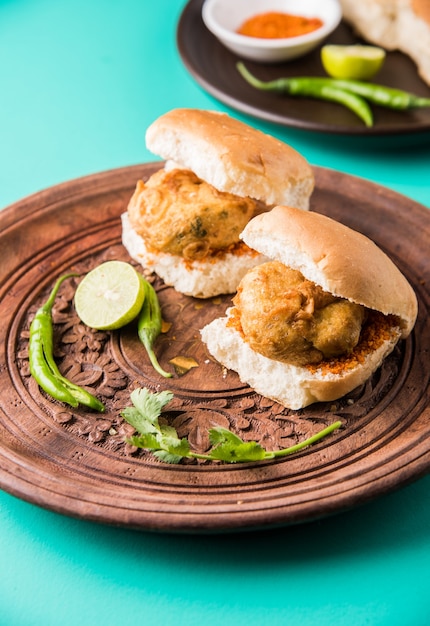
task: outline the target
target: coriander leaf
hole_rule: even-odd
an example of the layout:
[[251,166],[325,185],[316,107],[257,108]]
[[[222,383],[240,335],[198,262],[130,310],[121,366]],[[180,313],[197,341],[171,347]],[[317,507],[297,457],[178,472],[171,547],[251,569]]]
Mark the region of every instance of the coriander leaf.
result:
[[155,456],[160,460],[166,463],[173,464],[179,464],[183,457],[182,455],[175,455],[163,450],[159,450],[154,452],[154,456]]
[[161,441],[160,449],[162,449],[170,452],[176,454],[183,456],[187,456],[190,451],[188,440],[184,438],[180,440],[177,438],[163,437]]
[[266,451],[261,445],[254,441],[250,442],[242,443],[238,445],[231,442],[225,442],[214,447],[210,454],[210,458],[214,460],[220,460],[233,463],[236,462],[245,462],[263,460],[266,456]]
[[258,443],[254,441],[244,443],[236,449],[236,453],[242,463],[243,462],[262,460],[262,459],[266,458],[267,454],[264,448]]
[[152,393],[146,388],[138,388],[131,393],[131,400],[136,409],[150,421],[155,424],[157,422],[162,410],[173,398],[173,393],[169,391],[164,391],[157,393]]
[[160,425],[160,432],[163,437],[167,437],[179,439],[178,438],[177,432],[175,428],[171,426],[163,424],[164,425]]
[[158,437],[152,434],[147,433],[133,436],[127,438],[127,442],[137,447],[149,449],[156,450],[160,449],[160,443]]
[[148,433],[157,433],[159,430],[148,418],[137,409],[133,407],[126,407],[121,414],[123,418],[139,432],[143,434]]
[[209,438],[212,448],[206,455],[191,451],[187,438],[179,439],[175,428],[166,424],[160,425],[158,420],[164,407],[173,397],[173,393],[169,391],[154,393],[145,388],[135,390],[131,395],[134,407],[127,407],[121,414],[140,434],[125,440],[133,445],[151,450],[156,457],[167,463],[178,463],[184,458],[192,458],[210,461],[217,460],[231,463],[259,461],[265,459],[273,459],[297,452],[317,442],[342,426],[341,421],[336,421],[311,437],[287,448],[274,451],[267,451],[256,441],[245,442],[237,435],[229,430],[222,427],[216,427],[209,430]]
[[209,430],[209,435],[210,443],[213,445],[229,442],[233,445],[239,445],[245,442],[238,436],[229,430],[222,427],[214,427]]

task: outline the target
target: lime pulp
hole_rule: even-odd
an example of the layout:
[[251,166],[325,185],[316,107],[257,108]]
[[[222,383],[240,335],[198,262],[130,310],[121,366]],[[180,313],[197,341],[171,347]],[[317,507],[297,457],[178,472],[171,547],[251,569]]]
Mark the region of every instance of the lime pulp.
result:
[[381,68],[384,62],[386,54],[385,50],[377,46],[355,45],[326,45],[321,48],[321,61],[326,72],[333,78],[342,79],[368,80],[375,76]]
[[143,306],[145,292],[142,278],[132,265],[122,261],[107,261],[90,271],[80,282],[75,293],[74,303],[76,312],[83,323],[92,328],[100,330],[112,330],[120,328],[126,325],[136,318]]

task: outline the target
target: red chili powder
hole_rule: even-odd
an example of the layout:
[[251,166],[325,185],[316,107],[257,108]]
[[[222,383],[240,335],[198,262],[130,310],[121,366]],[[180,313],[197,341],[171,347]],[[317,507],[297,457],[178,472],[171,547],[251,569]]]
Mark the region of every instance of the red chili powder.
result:
[[320,28],[323,24],[322,20],[318,18],[310,18],[302,16],[278,12],[269,12],[256,15],[248,19],[237,29],[237,33],[247,36],[259,38],[273,39],[294,37],[306,34]]

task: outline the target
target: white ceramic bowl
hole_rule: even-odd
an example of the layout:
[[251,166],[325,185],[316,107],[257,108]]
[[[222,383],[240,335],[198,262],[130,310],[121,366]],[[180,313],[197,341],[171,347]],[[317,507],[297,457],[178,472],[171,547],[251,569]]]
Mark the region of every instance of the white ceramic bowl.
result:
[[[256,61],[267,62],[283,61],[296,58],[309,52],[324,40],[337,26],[341,19],[342,13],[339,0],[205,0],[202,9],[202,18],[207,28],[229,49],[242,58]],[[281,12],[309,17],[317,17],[323,21],[323,26],[313,32],[300,36],[278,39],[268,39],[245,36],[235,32],[247,18],[270,11]]]

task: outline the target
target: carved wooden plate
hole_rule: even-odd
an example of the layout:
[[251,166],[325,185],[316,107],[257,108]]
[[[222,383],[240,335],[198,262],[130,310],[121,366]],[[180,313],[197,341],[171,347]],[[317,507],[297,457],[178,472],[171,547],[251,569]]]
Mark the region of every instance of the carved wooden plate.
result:
[[[90,331],[78,321],[73,309],[74,279],[63,284],[54,311],[57,362],[65,375],[90,388],[106,403],[107,411],[102,416],[83,409],[72,410],[43,395],[28,372],[28,329],[32,316],[60,274],[72,270],[82,275],[101,262],[110,259],[130,260],[121,244],[120,217],[139,177],[147,178],[160,164],[147,164],[107,172],[68,182],[31,196],[0,212],[0,486],[11,494],[60,513],[99,522],[148,530],[184,532],[208,532],[260,528],[308,521],[356,506],[425,475],[430,466],[429,358],[430,314],[429,212],[425,207],[379,186],[336,172],[315,168],[316,185],[311,208],[343,222],[373,238],[391,256],[415,287],[419,300],[419,316],[413,335],[399,346],[370,381],[341,400],[293,412],[255,394],[231,372],[226,372],[205,353],[198,330],[212,318],[223,314],[230,301],[229,296],[200,301],[180,295],[153,276],[166,320],[172,325],[156,345],[160,361],[167,369],[175,356],[193,357],[198,366],[167,381],[151,370],[133,325],[113,333]],[[130,391],[140,385],[155,390],[170,388],[175,396],[167,417],[200,452],[208,448],[207,429],[216,424],[230,428],[246,439],[259,440],[266,449],[286,447],[340,418],[343,427],[323,441],[295,455],[274,461],[236,465],[195,463],[168,466],[123,441],[130,432],[119,412],[130,403]]]

